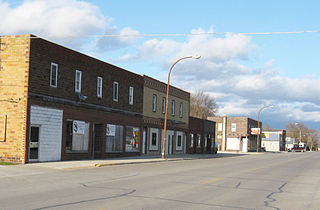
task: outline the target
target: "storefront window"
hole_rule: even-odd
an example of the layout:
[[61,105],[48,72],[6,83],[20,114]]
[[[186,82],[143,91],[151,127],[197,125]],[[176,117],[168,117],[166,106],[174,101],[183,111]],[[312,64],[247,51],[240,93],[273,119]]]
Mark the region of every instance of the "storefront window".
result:
[[205,136],[204,145],[205,148],[207,148],[208,144],[208,136]]
[[67,129],[66,146],[66,150],[83,152],[87,152],[88,150],[89,136],[89,123],[83,121],[73,120],[68,120],[67,123]]
[[190,148],[193,148],[194,146],[194,134],[190,134]]
[[136,127],[132,127],[128,126],[126,128],[126,152],[139,152],[140,134],[140,129]]
[[201,148],[201,135],[197,134],[197,148]]
[[107,124],[106,127],[106,152],[122,152],[123,138],[123,126],[119,125]]

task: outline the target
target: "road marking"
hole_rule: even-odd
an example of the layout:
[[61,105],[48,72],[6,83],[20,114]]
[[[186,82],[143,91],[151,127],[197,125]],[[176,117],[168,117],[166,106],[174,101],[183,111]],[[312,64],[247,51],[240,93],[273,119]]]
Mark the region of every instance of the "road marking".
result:
[[207,184],[220,180],[220,178],[215,178],[204,182],[201,183],[203,184]]

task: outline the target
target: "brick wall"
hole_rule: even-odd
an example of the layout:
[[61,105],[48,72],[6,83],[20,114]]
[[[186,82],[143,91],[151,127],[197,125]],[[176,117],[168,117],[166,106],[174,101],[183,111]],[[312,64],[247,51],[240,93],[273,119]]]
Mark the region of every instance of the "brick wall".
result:
[[[29,61],[29,52],[30,42],[29,35],[22,35],[20,36],[9,36],[1,37],[0,62],[1,67],[0,68],[0,161],[19,163],[25,163],[25,153],[27,130],[26,131],[27,113],[28,83]],[[7,114],[7,128],[5,130],[4,119]]]
[[[104,62],[83,54],[61,46],[42,39],[37,38],[31,40],[30,69],[30,92],[44,95],[57,97],[77,101],[79,99],[75,90],[75,74],[76,70],[82,70],[82,80],[81,91],[83,95],[87,96],[86,103],[100,105],[116,109],[125,110],[133,112],[142,113],[143,87],[143,79],[141,76]],[[58,75],[57,88],[53,87],[50,87],[50,72],[51,62],[58,64]],[[97,98],[97,76],[103,77],[103,88],[102,98]],[[119,98],[118,102],[113,101],[113,82],[115,81],[119,83]],[[129,86],[134,87],[134,105],[129,105]]]
[[[166,93],[161,92],[157,90],[148,87],[144,87],[144,96],[143,103],[144,101],[143,110],[143,115],[147,117],[152,117],[157,119],[161,119],[160,118],[164,119],[165,115],[162,111],[162,99],[166,97]],[[188,100],[184,100],[175,96],[169,95],[168,112],[168,120],[172,120],[184,123],[187,127],[189,120],[189,102]],[[156,111],[155,112],[152,110],[153,100],[153,95],[156,95],[157,99]],[[183,113],[181,118],[179,115],[180,103],[184,104],[183,105]],[[175,102],[175,114],[173,117],[172,112],[172,100],[176,101]]]

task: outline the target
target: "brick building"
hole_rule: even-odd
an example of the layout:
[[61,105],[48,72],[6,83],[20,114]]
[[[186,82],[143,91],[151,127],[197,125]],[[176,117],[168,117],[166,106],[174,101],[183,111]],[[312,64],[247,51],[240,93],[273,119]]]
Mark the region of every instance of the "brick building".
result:
[[189,116],[189,132],[187,146],[187,153],[191,154],[198,153],[196,154],[211,153],[216,153],[215,148],[215,132],[216,122],[214,122],[209,120],[205,120]]
[[[252,119],[247,117],[230,117],[224,116],[222,117],[209,117],[208,119],[216,122],[216,140],[218,144],[218,149],[222,151],[241,151],[245,152],[250,151],[256,151],[257,147],[257,135],[251,135],[251,128],[258,128],[258,121]],[[262,123],[260,121],[260,128],[262,127]],[[261,145],[259,141],[259,146]]]
[[[149,155],[160,155],[162,151],[163,141],[163,132],[165,112],[166,94],[167,85],[164,83],[150,77],[144,75],[144,85],[143,108],[144,139],[146,139],[144,144],[143,153]],[[190,93],[187,92],[172,86],[170,86],[169,96],[167,125],[166,138],[166,145],[165,154],[181,154],[185,153],[186,138],[189,126],[188,127],[189,119],[189,115]]]
[[141,151],[140,141],[142,136],[143,87],[144,81],[143,77],[120,68],[50,42],[31,35],[22,35],[18,36],[7,36],[1,37],[0,65],[0,108],[1,112],[0,121],[0,160],[21,163],[26,163],[32,161],[47,161],[100,158],[115,156],[139,155]]

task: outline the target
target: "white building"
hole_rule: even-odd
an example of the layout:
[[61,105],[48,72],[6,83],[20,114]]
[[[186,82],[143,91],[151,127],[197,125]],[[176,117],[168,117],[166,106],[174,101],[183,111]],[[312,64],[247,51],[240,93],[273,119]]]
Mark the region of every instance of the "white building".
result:
[[262,133],[262,137],[261,146],[265,148],[266,151],[284,151],[286,144],[285,146],[286,131],[284,130],[277,130],[273,131],[263,131]]

